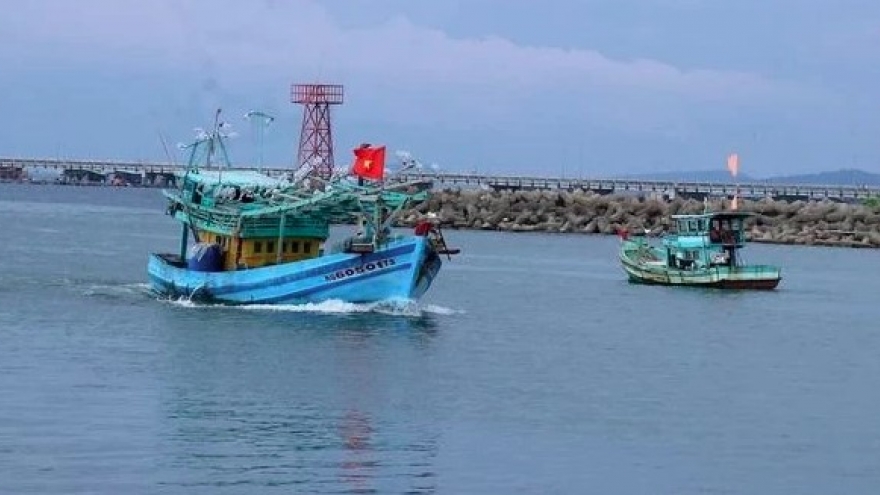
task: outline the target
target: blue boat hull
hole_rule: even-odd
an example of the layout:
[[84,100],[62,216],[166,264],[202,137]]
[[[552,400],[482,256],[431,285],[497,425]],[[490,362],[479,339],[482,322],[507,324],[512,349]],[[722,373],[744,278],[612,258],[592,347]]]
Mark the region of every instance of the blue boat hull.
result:
[[306,260],[243,270],[223,272],[203,272],[187,269],[185,262],[173,255],[151,254],[148,265],[149,280],[153,291],[161,295],[228,304],[295,304],[336,300],[359,303],[398,299],[417,300],[428,290],[443,264],[432,244],[424,237],[407,237],[393,240],[375,252],[366,254],[337,253]]

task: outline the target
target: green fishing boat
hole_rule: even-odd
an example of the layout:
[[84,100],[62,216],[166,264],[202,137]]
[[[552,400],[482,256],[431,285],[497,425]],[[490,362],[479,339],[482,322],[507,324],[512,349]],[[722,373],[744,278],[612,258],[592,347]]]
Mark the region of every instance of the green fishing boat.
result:
[[[356,159],[351,172],[343,170],[326,180],[306,175],[293,180],[230,167],[218,112],[213,130],[190,145],[190,161],[180,175],[180,189],[163,191],[168,201],[167,213],[182,226],[178,252],[156,252],[149,256],[147,271],[152,289],[160,295],[227,304],[299,304],[335,300],[357,303],[418,299],[430,288],[442,265],[442,255],[449,257],[460,250],[447,248],[438,223],[429,216],[418,223],[412,233],[393,233],[392,224],[403,210],[424,201],[428,193],[423,183],[385,180],[385,147],[362,146],[354,150]],[[357,222],[356,232],[333,244],[328,243],[332,224],[348,224]]]
[[752,213],[733,211],[688,215],[672,215],[674,231],[663,236],[661,245],[655,246],[644,236],[630,238],[626,232],[621,233],[622,242],[619,253],[621,263],[631,282],[649,284],[709,287],[732,289],[775,289],[781,280],[781,269],[775,266],[767,265],[745,264],[740,252],[746,245],[744,222]]

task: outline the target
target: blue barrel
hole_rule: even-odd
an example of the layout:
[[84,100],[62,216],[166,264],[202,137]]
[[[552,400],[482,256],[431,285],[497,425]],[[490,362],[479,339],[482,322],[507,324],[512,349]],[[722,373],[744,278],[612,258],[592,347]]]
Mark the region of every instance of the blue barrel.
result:
[[220,245],[213,243],[198,243],[191,248],[191,252],[188,261],[188,269],[193,271],[206,272],[215,272],[222,271],[223,267],[223,253]]

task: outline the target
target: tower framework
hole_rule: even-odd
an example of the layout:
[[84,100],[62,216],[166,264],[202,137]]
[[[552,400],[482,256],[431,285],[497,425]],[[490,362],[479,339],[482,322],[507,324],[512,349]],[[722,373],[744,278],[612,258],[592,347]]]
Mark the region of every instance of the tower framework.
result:
[[325,179],[329,179],[333,175],[334,166],[331,115],[331,106],[343,104],[343,86],[334,84],[293,84],[291,88],[291,103],[300,104],[304,107],[299,146],[297,156],[296,168],[311,167],[311,175]]

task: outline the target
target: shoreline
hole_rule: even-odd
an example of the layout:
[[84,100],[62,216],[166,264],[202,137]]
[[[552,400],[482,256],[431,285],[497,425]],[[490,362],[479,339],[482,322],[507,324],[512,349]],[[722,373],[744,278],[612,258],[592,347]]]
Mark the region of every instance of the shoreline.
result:
[[[668,231],[671,214],[698,214],[704,211],[704,201],[678,198],[667,200],[655,198],[642,198],[617,194],[605,195],[582,191],[480,191],[447,189],[432,192],[427,201],[402,213],[397,225],[411,227],[429,212],[435,213],[446,228],[468,230],[616,235],[619,228],[625,228],[633,235],[661,236]],[[768,199],[755,200],[741,200],[739,210],[756,214],[745,222],[748,242],[772,244],[860,248],[880,248],[880,207],[820,200],[787,202]],[[724,199],[707,200],[710,211],[730,210],[730,201]]]

